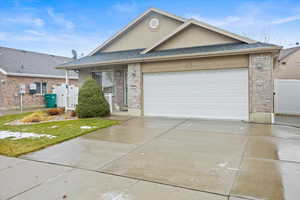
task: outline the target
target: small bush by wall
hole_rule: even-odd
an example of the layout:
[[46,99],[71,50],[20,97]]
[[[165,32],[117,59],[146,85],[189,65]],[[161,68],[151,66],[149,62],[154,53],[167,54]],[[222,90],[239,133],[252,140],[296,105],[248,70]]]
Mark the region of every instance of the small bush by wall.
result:
[[65,113],[64,112],[64,108],[50,108],[52,109],[48,109],[47,112],[49,115],[57,115]]
[[78,104],[76,108],[76,113],[79,118],[96,117],[106,116],[110,114],[109,105],[105,98],[101,88],[97,83],[96,81],[92,79],[87,79],[82,86],[79,91]]

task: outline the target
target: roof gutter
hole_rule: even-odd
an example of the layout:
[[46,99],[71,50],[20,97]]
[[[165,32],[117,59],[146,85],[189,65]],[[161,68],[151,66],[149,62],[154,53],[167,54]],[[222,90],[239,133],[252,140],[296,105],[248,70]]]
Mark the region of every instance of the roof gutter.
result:
[[7,75],[7,73],[4,69],[0,68],[0,73],[5,74],[3,75]]
[[143,62],[148,62],[163,61],[172,59],[176,60],[197,58],[210,57],[224,56],[235,55],[252,54],[257,53],[272,53],[277,52],[283,47],[279,46],[272,46],[274,47],[269,47],[257,48],[242,50],[234,50],[222,51],[206,53],[196,53],[190,54],[172,55],[168,56],[150,57],[140,58],[124,59],[112,61],[104,62],[98,62],[86,64],[80,64],[72,66],[59,66],[55,68],[59,69],[78,69],[92,67],[110,65],[128,64],[132,63]]
[[[6,73],[6,75],[11,76],[27,77],[45,78],[54,78],[65,79],[65,76],[61,76],[49,75],[36,74],[24,73]],[[71,76],[73,77],[69,77],[69,79],[78,79],[78,77],[77,77]],[[1,72],[1,68],[0,70]]]

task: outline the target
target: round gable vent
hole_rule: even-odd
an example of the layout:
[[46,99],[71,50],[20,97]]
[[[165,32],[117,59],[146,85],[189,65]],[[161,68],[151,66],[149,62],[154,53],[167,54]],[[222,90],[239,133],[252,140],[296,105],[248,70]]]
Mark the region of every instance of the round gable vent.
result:
[[152,18],[149,22],[149,28],[154,29],[158,28],[159,26],[159,22],[160,24],[159,19],[155,18]]

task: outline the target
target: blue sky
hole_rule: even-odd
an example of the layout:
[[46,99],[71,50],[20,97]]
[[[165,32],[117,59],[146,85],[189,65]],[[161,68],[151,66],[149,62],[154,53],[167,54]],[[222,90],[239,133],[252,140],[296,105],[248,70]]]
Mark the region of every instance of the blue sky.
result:
[[151,7],[156,7],[183,17],[190,18],[195,18],[220,27],[230,31],[250,37],[257,40],[264,41],[281,45],[288,47],[294,46],[296,42],[300,42],[300,0],[254,0],[250,1],[244,0],[212,0],[208,1],[192,0],[185,1],[181,0],[162,0],[156,1],[152,0],[142,1],[135,0],[119,1],[111,0],[107,1],[103,0],[13,0],[0,0],[0,46],[3,46],[66,56],[71,56],[71,48],[76,50],[80,53],[87,54],[102,42],[146,10]]

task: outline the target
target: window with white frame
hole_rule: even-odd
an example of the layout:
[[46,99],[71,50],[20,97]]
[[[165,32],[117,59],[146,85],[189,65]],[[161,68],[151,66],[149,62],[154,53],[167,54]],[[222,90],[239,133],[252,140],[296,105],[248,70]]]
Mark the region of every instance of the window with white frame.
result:
[[106,72],[102,72],[102,89],[104,93],[113,93],[113,88],[114,84],[113,73],[112,71],[104,71]]
[[39,94],[46,94],[47,92],[47,83],[45,82],[35,82],[36,86],[36,93]]

